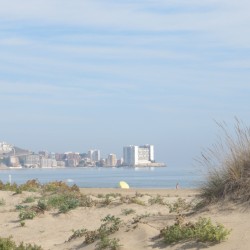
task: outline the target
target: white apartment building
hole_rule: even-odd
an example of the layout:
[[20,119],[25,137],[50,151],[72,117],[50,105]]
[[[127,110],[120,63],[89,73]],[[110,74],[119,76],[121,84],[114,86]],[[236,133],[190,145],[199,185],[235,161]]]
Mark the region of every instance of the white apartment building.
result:
[[48,168],[57,167],[57,161],[55,159],[51,159],[43,157],[41,157],[40,160],[40,167],[43,168]]
[[25,158],[25,166],[30,167],[30,166],[35,167],[39,167],[40,165],[40,156],[38,154],[34,154],[32,155],[27,155]]
[[0,142],[0,153],[8,153],[12,151],[13,150],[13,146],[5,142]]
[[138,146],[131,145],[129,146],[125,146],[123,149],[124,166],[125,165],[132,166],[148,164],[154,162],[154,146],[152,145],[150,145],[146,144],[148,145]]
[[100,150],[94,149],[92,149],[88,151],[88,158],[89,158],[91,162],[96,162],[100,161],[101,157],[100,159]]

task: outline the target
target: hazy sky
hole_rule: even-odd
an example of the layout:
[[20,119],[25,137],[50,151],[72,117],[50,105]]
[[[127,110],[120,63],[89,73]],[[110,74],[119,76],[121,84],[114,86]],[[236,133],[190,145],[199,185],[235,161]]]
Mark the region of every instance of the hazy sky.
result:
[[43,149],[56,152],[69,151],[85,152],[91,148],[99,148],[104,158],[109,153],[115,153],[121,156],[123,145],[155,144],[156,160],[165,162],[170,166],[190,166],[203,148],[210,146],[215,140],[217,128],[213,120],[233,123],[234,115],[250,125],[250,2],[246,0],[189,0],[41,0],[0,0],[0,141],[6,141],[21,147],[36,151]]

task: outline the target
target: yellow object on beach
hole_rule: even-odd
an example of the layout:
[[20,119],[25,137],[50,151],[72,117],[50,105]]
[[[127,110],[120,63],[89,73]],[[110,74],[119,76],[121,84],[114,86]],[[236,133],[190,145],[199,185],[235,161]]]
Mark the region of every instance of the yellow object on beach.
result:
[[124,181],[120,181],[119,184],[120,188],[125,189],[129,189],[129,185],[125,182]]

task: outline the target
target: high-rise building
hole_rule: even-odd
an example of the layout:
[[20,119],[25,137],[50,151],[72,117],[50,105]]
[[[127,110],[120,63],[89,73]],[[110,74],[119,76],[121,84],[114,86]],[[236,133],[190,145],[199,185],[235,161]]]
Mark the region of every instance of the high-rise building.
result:
[[100,150],[95,149],[93,150],[89,150],[88,152],[88,156],[91,161],[92,162],[96,162],[100,161]]
[[123,148],[123,152],[124,164],[125,165],[131,166],[138,165],[138,146],[137,146],[129,145],[131,146],[126,146]]
[[138,165],[149,164],[153,162],[154,162],[154,147],[153,145],[149,145],[137,146],[130,145],[123,148],[123,151],[124,165],[133,166]]
[[116,166],[117,162],[117,158],[115,154],[109,154],[107,160],[107,165],[110,166]]

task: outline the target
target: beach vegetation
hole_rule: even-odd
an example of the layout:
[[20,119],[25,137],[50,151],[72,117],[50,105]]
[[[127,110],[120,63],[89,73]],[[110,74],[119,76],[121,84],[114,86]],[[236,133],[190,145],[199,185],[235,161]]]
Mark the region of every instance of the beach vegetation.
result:
[[146,205],[145,202],[136,197],[131,197],[129,200],[130,203],[133,203],[141,206],[145,206]]
[[0,237],[0,250],[43,250],[41,246],[34,245],[30,244],[24,244],[22,241],[19,245],[14,242],[12,238],[13,237],[4,238]]
[[176,222],[174,225],[168,226],[165,228],[161,230],[161,236],[162,236],[165,243],[170,244],[187,241],[209,242],[214,243],[218,243],[226,239],[229,234],[230,234],[231,230],[226,229],[222,224],[214,224],[212,223],[210,218],[204,218],[200,217],[197,222],[193,223],[192,222],[184,223],[186,224]]
[[149,204],[154,205],[154,204],[165,205],[165,203],[163,197],[161,197],[158,193],[156,197],[152,197],[148,200]]
[[77,208],[79,205],[79,200],[74,197],[70,197],[72,198],[68,198],[65,200],[64,201],[59,207],[59,212],[62,213],[66,213],[71,210]]
[[110,238],[106,235],[104,235],[104,237],[103,235],[97,243],[96,246],[96,250],[104,250],[102,249],[116,250],[121,249],[119,248],[123,245],[119,244],[119,241],[121,241],[117,238]]
[[137,212],[133,209],[122,209],[122,215],[126,215],[125,216],[136,213]]
[[62,193],[63,192],[72,192],[79,193],[80,191],[79,187],[76,185],[75,184],[72,186],[67,185],[65,182],[61,181],[54,181],[43,185],[42,188],[44,192],[54,192],[54,193],[58,192]]
[[22,193],[22,189],[19,187],[18,186],[15,190],[14,194],[13,195],[23,194]]
[[217,123],[223,134],[218,138],[218,142],[213,146],[202,153],[200,158],[197,159],[198,163],[206,168],[206,178],[200,187],[200,196],[203,200],[205,204],[218,201],[225,199],[242,202],[250,202],[250,127],[246,126],[236,118],[234,127],[230,130],[226,123]]
[[85,237],[84,242],[86,244],[90,244],[94,242],[99,239],[103,239],[109,235],[114,233],[119,230],[121,223],[121,221],[119,217],[116,217],[111,215],[107,215],[106,217],[101,220],[103,222],[100,227],[96,230],[88,230],[84,228],[77,230],[73,230],[73,234],[69,237],[68,241],[70,241],[76,238],[82,237],[84,236]]
[[106,195],[102,203],[103,203],[103,205],[109,206],[107,205],[111,204],[112,200],[110,197],[111,196]]
[[0,206],[4,206],[6,203],[6,202],[2,197],[0,200]]
[[69,237],[68,242],[74,239],[82,237],[87,233],[87,229],[83,228],[82,229],[74,230],[72,230],[73,234]]
[[44,211],[48,210],[48,205],[46,200],[44,199],[39,199],[37,204],[37,208],[42,211],[44,212]]
[[19,214],[20,221],[21,220],[25,220],[30,219],[30,220],[34,218],[37,214],[34,210],[30,208],[25,208],[27,209],[22,209]]
[[25,221],[23,220],[20,221],[20,226],[23,227],[25,226]]
[[38,181],[39,180],[33,179],[31,180],[29,180],[25,183],[20,185],[19,188],[23,191],[35,192],[40,190],[42,186]]
[[23,203],[31,203],[35,201],[35,198],[32,196],[31,196],[27,197],[27,198],[23,200]]
[[187,211],[192,208],[192,207],[191,203],[187,202],[186,200],[182,198],[178,198],[174,203],[167,203],[168,209],[169,207],[169,212],[171,213],[176,212],[178,214],[182,214],[183,212]]

